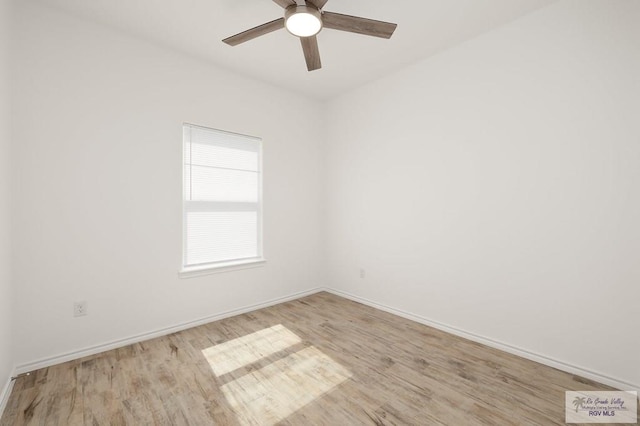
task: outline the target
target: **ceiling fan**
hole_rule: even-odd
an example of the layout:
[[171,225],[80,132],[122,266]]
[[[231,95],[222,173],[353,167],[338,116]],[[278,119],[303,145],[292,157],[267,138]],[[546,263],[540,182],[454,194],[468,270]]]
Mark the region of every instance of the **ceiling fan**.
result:
[[234,46],[285,27],[292,34],[300,38],[301,43],[308,70],[312,71],[321,68],[321,63],[316,36],[322,28],[326,28],[350,32],[389,39],[395,31],[397,24],[380,21],[359,17],[328,12],[322,10],[328,0],[276,0],[272,0],[286,10],[283,17],[242,32],[222,40],[226,44]]

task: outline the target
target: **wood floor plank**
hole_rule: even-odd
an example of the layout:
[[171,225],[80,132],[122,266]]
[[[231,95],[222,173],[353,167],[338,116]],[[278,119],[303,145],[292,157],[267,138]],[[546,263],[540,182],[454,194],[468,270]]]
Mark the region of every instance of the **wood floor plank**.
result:
[[516,425],[564,425],[564,392],[568,390],[613,390],[607,386],[573,375],[326,293],[314,295],[158,338],[39,370],[17,380],[2,418],[0,425],[276,425]]

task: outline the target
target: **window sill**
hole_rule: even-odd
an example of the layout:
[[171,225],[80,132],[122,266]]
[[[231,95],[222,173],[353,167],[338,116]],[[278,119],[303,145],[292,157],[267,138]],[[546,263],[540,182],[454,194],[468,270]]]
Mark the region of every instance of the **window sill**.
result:
[[196,267],[192,267],[182,268],[178,274],[180,278],[190,278],[212,274],[221,273],[244,269],[263,267],[267,259],[261,258],[247,260],[227,262],[211,265]]

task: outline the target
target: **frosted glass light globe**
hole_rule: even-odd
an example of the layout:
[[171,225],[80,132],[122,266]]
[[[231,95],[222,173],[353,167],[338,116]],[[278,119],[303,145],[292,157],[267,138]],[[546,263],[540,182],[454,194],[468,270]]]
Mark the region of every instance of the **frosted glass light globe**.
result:
[[317,9],[306,6],[294,6],[287,9],[285,15],[285,28],[292,34],[299,37],[309,37],[318,33],[322,28],[321,14]]

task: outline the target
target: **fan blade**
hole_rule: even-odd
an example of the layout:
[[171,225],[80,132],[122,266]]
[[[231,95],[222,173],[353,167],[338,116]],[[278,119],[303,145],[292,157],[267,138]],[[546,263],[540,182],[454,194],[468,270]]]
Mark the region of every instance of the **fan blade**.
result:
[[316,35],[309,37],[302,37],[300,38],[308,70],[308,71],[312,71],[321,68],[321,63],[317,41]]
[[284,28],[284,18],[279,18],[279,19],[269,22],[234,35],[223,40],[222,41],[231,46],[234,46],[250,40],[277,30]]
[[323,19],[323,27],[338,30],[350,32],[389,39],[392,35],[396,28],[397,24],[363,18],[359,17],[328,12],[324,12],[322,15]]
[[296,5],[296,1],[294,0],[272,0],[276,3],[283,8],[287,9],[286,8],[293,5]]
[[312,4],[314,6],[318,9],[322,9],[322,7],[324,7],[328,0],[306,0],[306,3]]

